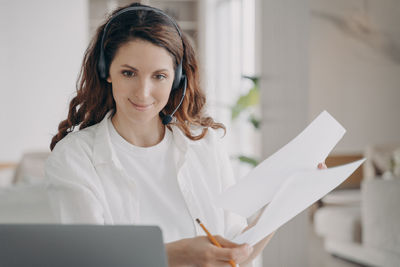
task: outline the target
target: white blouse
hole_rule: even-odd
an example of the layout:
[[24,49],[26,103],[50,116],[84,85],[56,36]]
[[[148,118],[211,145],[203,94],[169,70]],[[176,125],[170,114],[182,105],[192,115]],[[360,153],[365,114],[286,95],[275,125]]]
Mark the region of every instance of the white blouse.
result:
[[110,131],[111,142],[122,165],[128,176],[135,180],[137,186],[139,209],[139,224],[150,225],[157,225],[161,228],[165,242],[172,242],[184,238],[192,237],[196,235],[195,229],[192,223],[192,219],[181,192],[177,180],[177,174],[173,162],[173,145],[172,134],[170,130],[166,129],[163,140],[159,143],[150,147],[140,147],[132,145],[121,136],[119,134],[114,127],[110,119],[108,123]]
[[[87,224],[141,224],[146,218],[142,217],[140,195],[141,186],[140,177],[129,175],[121,162],[110,137],[110,126],[109,122],[111,113],[110,111],[101,122],[85,129],[70,133],[55,146],[46,163],[45,172],[48,185],[47,189],[53,211],[60,223],[70,224],[74,223]],[[191,222],[191,228],[195,230],[195,235],[204,235],[203,231],[194,220],[198,218],[207,226],[212,234],[218,234],[230,239],[237,235],[247,226],[246,219],[238,215],[215,206],[213,200],[215,196],[234,184],[235,182],[229,159],[221,143],[222,139],[215,130],[210,129],[203,139],[196,141],[189,140],[176,126],[172,126],[172,144],[170,153],[178,187],[182,197],[181,205],[186,207],[191,220],[183,219],[184,224]],[[163,211],[164,207],[160,201],[151,201],[155,213]],[[179,239],[187,237],[187,230],[173,235],[172,239]],[[164,225],[160,220],[157,225]],[[164,216],[157,218],[162,220]]]

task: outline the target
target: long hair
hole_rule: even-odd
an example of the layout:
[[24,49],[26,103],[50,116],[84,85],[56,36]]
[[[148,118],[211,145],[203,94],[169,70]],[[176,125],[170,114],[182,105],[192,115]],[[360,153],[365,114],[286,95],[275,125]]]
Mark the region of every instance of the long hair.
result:
[[[210,117],[204,114],[206,99],[205,94],[201,88],[197,61],[194,50],[187,38],[183,33],[181,39],[175,27],[166,16],[150,10],[135,10],[118,16],[109,24],[104,42],[105,57],[109,67],[118,49],[125,43],[137,39],[141,39],[166,49],[174,59],[174,68],[183,60],[182,66],[188,81],[186,94],[181,106],[175,114],[176,121],[172,123],[178,127],[190,140],[199,140],[205,136],[209,127],[216,129],[221,128],[225,130],[225,125],[216,122]],[[77,127],[81,129],[91,126],[100,122],[110,110],[114,110],[111,116],[115,116],[116,106],[112,93],[112,85],[105,80],[100,78],[97,68],[100,52],[101,40],[104,28],[112,16],[126,7],[135,6],[145,6],[138,3],[134,3],[117,9],[111,13],[108,18],[97,30],[85,53],[80,73],[76,84],[77,92],[69,104],[69,110],[67,119],[61,121],[58,127],[58,132],[52,139],[50,146],[51,151],[58,142]],[[180,88],[171,94],[167,103],[163,110],[165,114],[170,114],[179,103],[183,89]],[[192,135],[191,126],[202,126],[202,132],[198,135]]]

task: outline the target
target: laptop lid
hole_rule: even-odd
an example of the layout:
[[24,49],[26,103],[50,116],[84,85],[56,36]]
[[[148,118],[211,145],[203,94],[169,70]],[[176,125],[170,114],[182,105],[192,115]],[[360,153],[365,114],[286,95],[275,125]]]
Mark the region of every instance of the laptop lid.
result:
[[0,266],[15,267],[35,266],[46,267],[69,267],[73,266],[96,267],[156,267],[166,267],[167,263],[163,240],[160,228],[156,226],[120,225],[31,225],[27,224],[13,225],[0,224]]

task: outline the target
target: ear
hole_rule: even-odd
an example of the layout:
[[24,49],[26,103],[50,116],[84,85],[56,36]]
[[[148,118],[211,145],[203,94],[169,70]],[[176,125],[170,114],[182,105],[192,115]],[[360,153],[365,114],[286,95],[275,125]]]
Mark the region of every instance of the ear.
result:
[[108,83],[112,83],[110,76],[108,76],[106,80],[107,80]]

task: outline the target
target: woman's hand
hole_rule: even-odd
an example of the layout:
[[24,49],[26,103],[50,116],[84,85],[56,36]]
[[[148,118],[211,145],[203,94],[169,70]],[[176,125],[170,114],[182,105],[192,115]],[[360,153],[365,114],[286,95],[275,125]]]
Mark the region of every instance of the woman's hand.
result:
[[[201,267],[214,266],[218,267],[221,266],[230,266],[229,260],[233,260],[238,264],[247,263],[254,259],[263,249],[271,239],[274,233],[272,233],[258,243],[253,247],[247,244],[240,245],[232,242],[219,236],[214,236],[223,248],[219,248],[211,243],[206,236],[202,236],[180,240],[166,244],[166,250],[168,258],[168,264],[170,267],[191,266]],[[327,167],[325,163],[319,163],[317,167],[320,169],[326,169]],[[246,230],[247,230],[256,224],[262,212],[260,214]]]
[[180,240],[166,244],[166,249],[169,267],[188,266],[204,267],[211,266],[230,266],[229,260],[233,260],[238,264],[244,262],[252,252],[253,248],[247,244],[240,245],[232,242],[219,236],[214,236],[223,248],[220,248],[212,244],[206,236],[197,237]]
[[327,164],[326,166],[325,162],[321,163],[318,164],[318,169],[327,169]]

